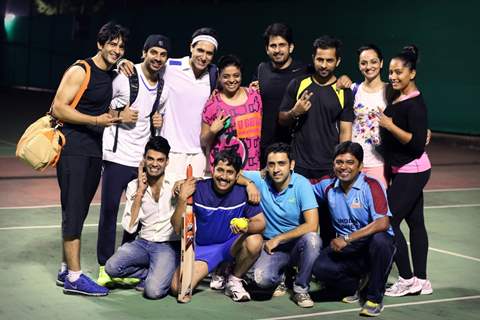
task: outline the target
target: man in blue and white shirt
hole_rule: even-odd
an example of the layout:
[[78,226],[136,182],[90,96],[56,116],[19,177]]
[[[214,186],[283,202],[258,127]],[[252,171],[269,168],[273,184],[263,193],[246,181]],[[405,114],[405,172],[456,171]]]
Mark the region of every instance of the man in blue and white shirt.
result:
[[327,202],[337,237],[332,240],[329,246],[322,250],[313,267],[313,273],[318,281],[323,282],[329,291],[339,297],[352,295],[356,290],[359,284],[359,280],[368,274],[368,281],[363,288],[352,297],[343,298],[343,302],[352,302],[361,301],[362,307],[360,314],[368,316],[378,316],[383,309],[382,302],[385,290],[385,286],[392,264],[395,249],[393,241],[393,233],[390,223],[391,213],[389,209],[385,192],[380,182],[361,173],[363,157],[363,148],[357,143],[346,141],[337,146],[334,153],[333,166],[335,177],[328,177],[323,179],[313,187],[319,202]]

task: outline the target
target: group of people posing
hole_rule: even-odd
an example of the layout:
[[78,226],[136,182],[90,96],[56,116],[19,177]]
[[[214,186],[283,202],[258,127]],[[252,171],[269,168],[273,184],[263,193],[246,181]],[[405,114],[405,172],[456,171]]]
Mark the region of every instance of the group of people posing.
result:
[[[87,89],[74,110],[70,105],[87,75],[83,63],[74,64],[65,72],[53,102],[52,114],[64,123],[61,129],[67,140],[57,167],[57,174],[61,192],[63,257],[57,281],[66,294],[107,295],[113,285],[130,285],[143,292],[145,298],[158,299],[177,293],[180,249],[179,233],[188,198],[193,197],[193,208],[196,218],[194,286],[211,273],[211,289],[222,290],[235,301],[250,301],[250,293],[242,283],[277,296],[286,294],[291,286],[292,300],[301,307],[312,307],[314,303],[308,292],[312,277],[322,285],[321,293],[348,303],[360,302],[362,315],[377,316],[383,309],[383,297],[433,293],[426,271],[428,243],[423,211],[423,190],[429,178],[431,166],[425,148],[428,138],[427,109],[416,83],[418,49],[414,46],[405,47],[389,61],[389,84],[382,81],[383,55],[376,45],[368,45],[358,48],[358,64],[364,80],[354,84],[347,75],[337,79],[335,72],[341,61],[341,41],[330,36],[322,36],[313,41],[312,62],[309,66],[293,58],[294,43],[291,29],[283,23],[272,23],[264,32],[265,50],[270,60],[259,64],[254,78],[248,87],[242,87],[242,63],[234,54],[220,57],[216,66],[212,62],[219,45],[216,31],[210,28],[200,28],[192,34],[189,57],[169,58],[170,40],[165,35],[151,34],[144,43],[141,63],[135,64],[123,58],[128,31],[120,25],[108,22],[98,32],[96,56],[84,60],[92,67]],[[99,276],[96,282],[81,272],[80,243],[83,224],[101,177],[102,191],[97,247]],[[124,234],[120,248],[115,252],[116,222],[123,191],[127,198],[122,219]],[[407,243],[399,226],[404,219],[410,230],[412,271]],[[385,287],[393,262],[398,266],[399,278],[390,288]],[[193,166],[193,178],[185,178],[188,164]],[[244,225],[231,224],[233,218],[247,219]]]

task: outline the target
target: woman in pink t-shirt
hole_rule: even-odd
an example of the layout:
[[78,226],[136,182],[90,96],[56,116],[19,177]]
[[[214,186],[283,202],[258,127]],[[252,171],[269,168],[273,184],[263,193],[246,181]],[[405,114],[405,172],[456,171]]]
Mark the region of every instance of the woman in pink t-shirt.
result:
[[221,89],[212,96],[207,102],[203,111],[202,118],[201,141],[202,145],[209,154],[210,165],[212,166],[214,155],[218,152],[225,149],[234,149],[242,158],[244,170],[260,170],[260,142],[262,111],[262,105],[260,95],[257,90],[243,87],[241,87],[242,73],[242,67],[238,58],[232,55],[228,55],[220,58],[218,62],[219,74],[219,84]]

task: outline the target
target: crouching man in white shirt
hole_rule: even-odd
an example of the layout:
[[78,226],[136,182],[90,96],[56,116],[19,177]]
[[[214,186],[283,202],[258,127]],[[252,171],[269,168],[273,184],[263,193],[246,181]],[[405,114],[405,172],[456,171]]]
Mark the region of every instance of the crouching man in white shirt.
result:
[[174,181],[169,180],[164,173],[167,165],[170,148],[167,140],[158,136],[150,139],[145,148],[144,158],[138,169],[138,178],[129,183],[126,192],[127,201],[122,220],[122,226],[128,233],[135,233],[140,222],[142,226],[138,238],[132,242],[126,243],[120,247],[116,253],[106,262],[105,271],[112,277],[129,277],[142,279],[136,289],[143,291],[146,298],[159,299],[168,294],[173,274],[179,263],[180,242],[173,229],[170,220],[175,208],[172,192]]

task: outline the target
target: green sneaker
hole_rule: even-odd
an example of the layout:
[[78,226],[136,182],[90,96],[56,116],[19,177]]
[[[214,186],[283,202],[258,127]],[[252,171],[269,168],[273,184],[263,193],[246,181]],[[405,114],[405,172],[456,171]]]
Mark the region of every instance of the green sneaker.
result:
[[375,317],[380,315],[384,308],[384,305],[381,303],[375,303],[371,301],[367,300],[367,301],[362,308],[359,314],[363,316]]
[[141,280],[137,278],[112,278],[113,283],[118,286],[125,287],[134,287],[139,284]]
[[112,278],[106,273],[105,268],[104,266],[100,266],[99,269],[99,275],[97,281],[96,281],[98,285],[100,285],[104,287],[110,287],[114,286],[114,282]]

